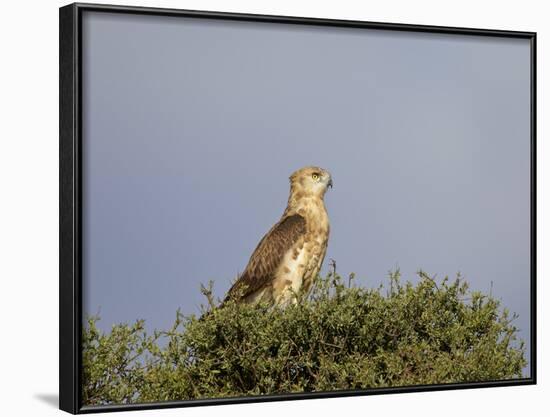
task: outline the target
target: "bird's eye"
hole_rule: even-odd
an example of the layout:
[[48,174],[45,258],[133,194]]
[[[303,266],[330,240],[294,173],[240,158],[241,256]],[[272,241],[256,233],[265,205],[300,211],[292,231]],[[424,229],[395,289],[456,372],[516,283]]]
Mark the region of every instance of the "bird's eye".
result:
[[312,179],[315,181],[319,180],[319,174],[317,173],[313,173],[312,175]]

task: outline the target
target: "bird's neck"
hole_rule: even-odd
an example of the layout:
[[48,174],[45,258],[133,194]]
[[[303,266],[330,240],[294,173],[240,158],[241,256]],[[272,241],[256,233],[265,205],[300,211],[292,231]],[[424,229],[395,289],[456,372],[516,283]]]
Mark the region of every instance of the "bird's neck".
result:
[[310,193],[306,193],[298,191],[293,192],[291,191],[286,209],[284,215],[294,214],[298,214],[306,218],[313,218],[326,217],[326,210],[323,197]]

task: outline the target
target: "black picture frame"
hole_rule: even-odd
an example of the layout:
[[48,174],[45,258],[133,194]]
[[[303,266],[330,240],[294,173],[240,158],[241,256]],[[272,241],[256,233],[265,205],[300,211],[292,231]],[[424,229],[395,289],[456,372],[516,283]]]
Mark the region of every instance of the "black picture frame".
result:
[[[61,7],[59,13],[60,82],[59,99],[60,162],[59,273],[59,408],[73,414],[81,413],[165,408],[318,398],[413,392],[536,384],[536,161],[536,32],[527,32],[372,22],[214,12],[76,3]],[[82,406],[80,389],[82,375],[81,366],[80,336],[82,329],[82,271],[81,267],[82,251],[82,160],[81,141],[82,99],[81,88],[82,60],[82,14],[87,11],[209,19],[262,22],[266,23],[344,27],[351,28],[378,29],[407,32],[423,32],[469,36],[481,36],[528,39],[531,46],[531,121],[530,227],[530,258],[531,266],[530,321],[531,329],[530,352],[530,377],[510,380],[399,387],[346,391],[301,393],[247,397],[97,406]]]

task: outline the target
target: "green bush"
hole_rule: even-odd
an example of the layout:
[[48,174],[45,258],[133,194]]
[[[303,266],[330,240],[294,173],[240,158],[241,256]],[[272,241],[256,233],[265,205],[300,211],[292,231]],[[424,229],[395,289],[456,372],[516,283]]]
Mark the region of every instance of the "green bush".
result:
[[512,324],[514,318],[490,296],[468,290],[468,286],[459,276],[454,280],[445,279],[438,283],[421,271],[418,284],[400,283],[399,272],[391,273],[388,286],[371,289],[355,287],[352,274],[345,284],[340,276],[333,272],[325,278],[319,278],[308,297],[285,309],[235,304],[232,300],[222,308],[215,308],[210,287],[202,289],[210,303],[202,318],[182,316],[178,310],[172,329],[147,334],[143,322],[115,325],[109,333],[101,333],[96,325],[97,317],[89,318],[83,334],[83,396],[85,405],[112,404],[300,392],[344,390],[394,386],[497,380],[521,377],[525,362],[523,342],[516,339],[517,328]]

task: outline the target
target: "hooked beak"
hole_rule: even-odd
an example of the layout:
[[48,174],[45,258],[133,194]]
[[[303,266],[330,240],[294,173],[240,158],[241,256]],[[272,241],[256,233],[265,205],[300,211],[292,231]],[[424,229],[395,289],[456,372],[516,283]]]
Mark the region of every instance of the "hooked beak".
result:
[[333,182],[331,177],[328,182],[327,187],[328,187],[332,188],[333,186]]

